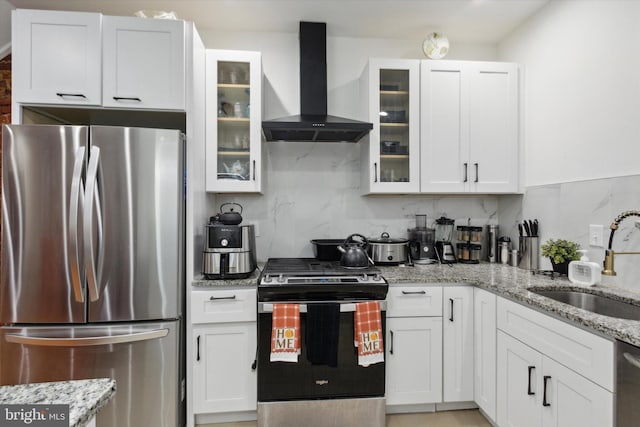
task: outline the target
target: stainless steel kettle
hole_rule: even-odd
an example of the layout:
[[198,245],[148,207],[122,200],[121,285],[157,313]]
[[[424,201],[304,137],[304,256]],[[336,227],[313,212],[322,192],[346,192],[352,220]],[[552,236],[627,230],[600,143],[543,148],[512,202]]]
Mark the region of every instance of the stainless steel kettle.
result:
[[367,248],[369,244],[367,238],[359,234],[352,234],[346,238],[342,245],[337,246],[338,250],[342,253],[340,263],[340,265],[349,268],[365,268],[369,266],[369,263],[374,264],[367,253]]

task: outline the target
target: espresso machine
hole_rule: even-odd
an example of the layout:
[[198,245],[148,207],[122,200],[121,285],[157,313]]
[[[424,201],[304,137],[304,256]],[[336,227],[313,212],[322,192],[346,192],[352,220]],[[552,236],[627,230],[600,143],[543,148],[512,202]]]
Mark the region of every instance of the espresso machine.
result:
[[436,262],[435,245],[435,230],[432,228],[427,228],[427,217],[423,214],[416,214],[416,228],[408,229],[409,247],[410,251],[411,261],[416,264],[428,264]]
[[256,267],[255,233],[254,225],[240,225],[242,218],[240,214],[232,210],[210,217],[209,222],[205,227],[205,248],[203,254],[203,273],[206,279],[239,279],[249,277],[254,271]]
[[447,218],[443,216],[435,220],[435,250],[437,259],[443,263],[453,263],[457,262],[456,256],[452,242],[455,220]]

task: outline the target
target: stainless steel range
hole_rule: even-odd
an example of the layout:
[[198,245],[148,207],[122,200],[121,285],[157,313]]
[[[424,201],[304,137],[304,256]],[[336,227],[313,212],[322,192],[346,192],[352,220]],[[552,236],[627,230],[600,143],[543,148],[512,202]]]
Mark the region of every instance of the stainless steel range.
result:
[[[385,426],[385,362],[362,366],[358,362],[358,352],[354,345],[354,312],[358,302],[377,301],[380,307],[383,337],[385,332],[386,295],[389,285],[377,268],[351,269],[340,266],[338,262],[301,258],[276,258],[268,260],[259,278],[258,293],[258,427],[287,426],[323,427],[327,425],[354,426]],[[300,354],[294,363],[271,361],[273,315],[274,307],[279,304],[294,304],[300,308]],[[332,321],[318,316],[322,309],[335,310],[336,342],[328,344],[335,352],[329,360],[317,360],[317,342],[313,330],[318,328],[317,323],[322,323],[321,329],[331,328]]]

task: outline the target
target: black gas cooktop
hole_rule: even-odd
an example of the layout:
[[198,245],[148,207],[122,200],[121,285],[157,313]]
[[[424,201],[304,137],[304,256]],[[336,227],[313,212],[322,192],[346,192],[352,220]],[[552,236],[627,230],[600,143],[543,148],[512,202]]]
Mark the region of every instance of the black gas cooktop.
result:
[[322,261],[312,258],[271,258],[267,262],[258,280],[258,297],[260,301],[311,301],[360,300],[385,299],[388,288],[387,282],[376,267],[372,266],[364,268],[349,268],[341,266],[338,261]]

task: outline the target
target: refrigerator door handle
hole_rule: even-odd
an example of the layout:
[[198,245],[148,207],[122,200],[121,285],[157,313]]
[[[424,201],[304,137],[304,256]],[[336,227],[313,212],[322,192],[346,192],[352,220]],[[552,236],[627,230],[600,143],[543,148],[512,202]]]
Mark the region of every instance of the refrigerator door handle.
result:
[[90,302],[98,300],[99,294],[96,261],[93,246],[93,205],[95,201],[98,218],[98,231],[99,249],[101,253],[103,241],[102,234],[102,224],[100,200],[99,193],[97,189],[97,178],[100,152],[100,148],[96,146],[92,146],[90,152],[90,157],[87,172],[87,179],[85,200],[83,225],[84,229],[84,244],[85,266]]
[[82,172],[85,156],[85,147],[79,147],[76,152],[71,184],[69,215],[69,225],[68,223],[69,237],[70,253],[68,258],[70,262],[71,278],[75,300],[81,303],[85,302],[83,287],[84,278],[81,276],[78,237],[78,222],[79,210],[84,204],[84,194],[82,190]]
[[81,347],[128,343],[144,341],[166,337],[170,330],[165,328],[141,332],[136,332],[122,335],[82,337],[65,338],[59,337],[41,337],[16,334],[6,334],[6,341],[17,344],[52,347]]

